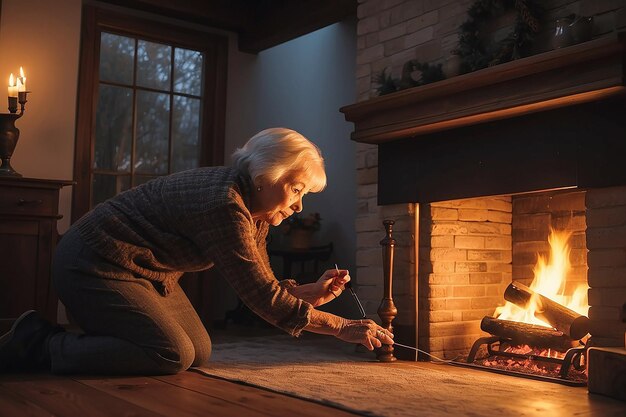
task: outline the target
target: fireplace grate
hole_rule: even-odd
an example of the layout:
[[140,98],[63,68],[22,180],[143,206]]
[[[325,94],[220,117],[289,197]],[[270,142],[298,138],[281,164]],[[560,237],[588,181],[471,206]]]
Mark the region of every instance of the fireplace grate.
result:
[[[586,346],[575,347],[568,349],[563,358],[550,357],[537,354],[527,354],[505,351],[505,346],[511,346],[511,339],[504,338],[497,336],[481,337],[475,341],[465,362],[453,362],[454,365],[462,365],[498,373],[517,376],[534,379],[560,383],[571,386],[586,386],[586,381],[580,380],[572,377],[570,370],[582,371],[585,369],[586,355]],[[499,357],[526,360],[533,363],[541,363],[541,362],[560,365],[559,369],[558,376],[553,376],[534,373],[530,373],[488,366],[477,363],[477,355],[482,346],[485,346],[488,353],[488,357],[483,359],[494,358]]]

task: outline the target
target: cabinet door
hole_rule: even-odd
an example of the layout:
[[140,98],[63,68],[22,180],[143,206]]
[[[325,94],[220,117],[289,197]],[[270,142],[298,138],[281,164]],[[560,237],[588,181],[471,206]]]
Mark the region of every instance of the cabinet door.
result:
[[31,309],[37,309],[46,317],[54,320],[56,316],[56,307],[50,304],[51,291],[49,279],[51,254],[53,245],[50,221],[44,220],[12,220],[0,219],[0,318],[16,318],[25,311]]
[[17,317],[26,310],[35,308],[36,298],[38,266],[36,261],[37,257],[39,240],[39,221],[32,221],[0,220],[0,253],[2,257],[0,269],[0,317],[7,318],[13,318]]

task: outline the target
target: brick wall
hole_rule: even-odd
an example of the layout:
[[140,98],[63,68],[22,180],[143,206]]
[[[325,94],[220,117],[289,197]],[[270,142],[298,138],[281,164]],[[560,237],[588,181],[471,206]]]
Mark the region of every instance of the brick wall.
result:
[[587,230],[586,235],[588,252],[588,282],[590,286],[589,296],[592,343],[596,345],[615,346],[624,346],[624,335],[626,331],[626,276],[626,187],[613,187],[589,190],[586,195],[587,219]]
[[[466,11],[474,1],[468,0],[359,0],[357,35],[357,67],[356,71],[357,101],[363,101],[375,96],[376,85],[372,81],[373,75],[388,67],[394,78],[399,78],[402,65],[412,58],[422,62],[446,64],[456,46],[459,25],[467,19]],[[399,312],[394,324],[400,327],[414,327],[416,323],[416,297],[418,293],[413,242],[415,206],[411,204],[381,207],[377,205],[377,149],[376,145],[358,144],[356,153],[358,210],[356,222],[357,242],[357,267],[355,280],[369,316],[377,320],[376,312],[382,296],[382,257],[379,242],[384,236],[383,219],[395,219],[394,234],[397,240],[394,276],[394,296]],[[536,53],[549,48],[555,18],[573,13],[594,17],[594,37],[626,27],[626,6],[623,0],[545,0],[541,2],[545,10],[542,32],[537,36]],[[467,326],[469,332],[475,332],[475,324],[471,320],[459,325],[453,314],[453,321],[439,321],[436,327],[442,338],[453,337],[461,327]],[[456,303],[461,305],[461,311],[472,311],[464,308],[474,297],[455,296],[453,291],[450,306]],[[613,249],[606,249],[598,256],[599,262],[609,262],[601,259],[621,256]],[[596,309],[594,314],[614,317],[617,312]],[[432,236],[438,245],[450,238]],[[424,220],[426,225],[419,225],[422,231],[430,227],[431,220]],[[425,276],[420,272],[420,281],[430,279],[430,272]],[[421,207],[422,214],[430,212],[430,207]],[[611,271],[617,275],[619,267],[611,266]],[[440,351],[440,346],[432,345],[433,351]],[[415,340],[402,339],[407,343],[414,344]],[[469,257],[470,249],[453,248],[467,251]],[[475,308],[482,301],[475,301]],[[432,207],[440,210],[448,207]],[[486,294],[477,298],[490,297]],[[471,240],[464,240],[468,246]]]
[[419,343],[422,348],[440,357],[453,358],[468,351],[476,339],[481,336],[480,321],[485,315],[493,315],[496,306],[503,303],[503,291],[511,281],[511,226],[512,206],[510,197],[493,197],[449,201],[423,205],[420,224],[419,313]]
[[585,191],[567,191],[533,194],[513,197],[513,235],[513,280],[519,281],[529,286],[534,276],[533,269],[537,263],[538,253],[547,260],[550,250],[548,239],[551,229],[562,231],[568,231],[572,233],[569,241],[571,270],[567,278],[570,285],[565,290],[569,293],[577,283],[587,283],[587,260],[585,208]]

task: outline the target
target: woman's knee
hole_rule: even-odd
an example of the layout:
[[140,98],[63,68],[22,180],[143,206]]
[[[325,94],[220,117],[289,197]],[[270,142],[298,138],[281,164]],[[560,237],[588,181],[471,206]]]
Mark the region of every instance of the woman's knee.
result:
[[212,352],[212,344],[211,340],[208,336],[207,338],[196,343],[195,348],[195,358],[191,366],[204,366],[208,365]]
[[204,366],[208,365],[212,352],[212,341],[207,336],[206,340],[199,341],[194,345],[190,338],[182,342],[180,340],[175,346],[166,350],[167,351],[157,353],[156,358],[157,369],[154,372],[161,374],[175,374],[186,370],[193,366]]
[[186,340],[179,340],[172,346],[165,349],[161,349],[153,356],[156,364],[155,374],[175,374],[189,369],[193,364],[196,357],[196,351],[191,340],[187,338]]

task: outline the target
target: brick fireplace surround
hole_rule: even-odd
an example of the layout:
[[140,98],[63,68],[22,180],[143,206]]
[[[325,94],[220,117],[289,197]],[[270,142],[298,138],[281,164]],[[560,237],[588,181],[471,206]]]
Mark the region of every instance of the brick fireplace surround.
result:
[[626,9],[620,1],[546,1],[545,25],[536,42],[547,46],[555,17],[571,14],[594,15],[594,41],[557,50],[541,47],[530,57],[382,97],[375,97],[372,75],[384,68],[391,68],[394,78],[408,59],[445,64],[471,1],[368,1],[359,3],[357,82],[360,102],[343,108],[347,120],[356,123],[352,138],[357,142],[358,214],[356,222],[358,248],[356,282],[367,311],[374,317],[383,293],[383,273],[380,241],[384,235],[382,219],[393,219],[396,250],[393,279],[393,297],[399,313],[393,323],[397,340],[448,358],[467,352],[480,333],[480,320],[504,303],[503,292],[512,279],[529,284],[538,253],[547,255],[549,228],[571,231],[572,281],[588,281],[592,343],[601,346],[624,346],[626,289],[626,166],[622,161],[626,148],[624,45],[624,37],[609,32],[626,27]]

